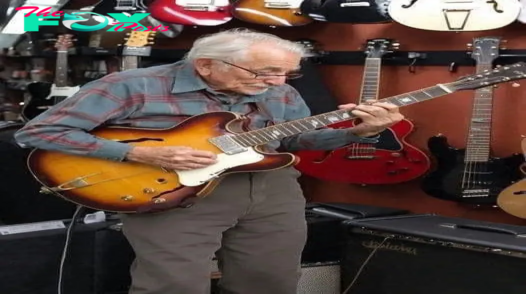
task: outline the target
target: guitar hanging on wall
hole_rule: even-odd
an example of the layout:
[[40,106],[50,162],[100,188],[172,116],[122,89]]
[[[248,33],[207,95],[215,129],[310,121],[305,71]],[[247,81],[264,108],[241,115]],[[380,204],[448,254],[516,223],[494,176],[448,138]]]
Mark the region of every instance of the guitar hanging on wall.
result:
[[[498,195],[497,200],[497,204],[502,210],[511,215],[524,219],[526,219],[526,178],[524,178],[519,181],[511,185],[506,188]],[[526,138],[523,138],[521,142],[521,146],[524,158],[526,159]],[[526,176],[526,163],[521,164],[521,172]]]
[[393,20],[403,25],[418,29],[437,31],[479,31],[497,29],[508,25],[516,21],[521,10],[521,6],[518,0],[467,0],[463,1],[453,0],[389,0],[391,1],[388,7],[388,13]]
[[304,0],[301,4],[300,8],[302,13],[318,21],[322,21],[338,23],[368,24],[392,22],[392,20],[388,14],[388,10],[389,0],[312,0]]
[[[437,161],[437,169],[426,176],[422,183],[422,190],[431,196],[436,198],[464,203],[481,205],[485,204],[494,205],[498,195],[503,189],[520,178],[519,167],[524,160],[519,153],[506,158],[497,158],[491,157],[491,137],[493,94],[493,87],[484,87],[475,91],[466,149],[456,149],[447,144],[447,138],[441,135],[430,138],[428,142],[429,149]],[[487,37],[483,38],[474,38],[472,56],[477,62],[476,70],[477,74],[491,70],[493,61],[499,56],[500,38],[496,37]]]
[[[191,205],[196,197],[204,197],[210,194],[224,177],[232,173],[245,172],[262,172],[286,167],[297,163],[297,159],[292,153],[269,153],[264,151],[264,145],[270,142],[328,126],[328,125],[356,118],[347,110],[337,110],[331,112],[282,123],[251,131],[241,131],[246,123],[244,118],[235,113],[223,111],[207,113],[190,117],[174,127],[161,130],[121,127],[104,127],[89,132],[94,136],[137,146],[174,146],[183,145],[217,154],[218,162],[204,168],[181,171],[163,169],[157,166],[132,162],[118,162],[105,159],[82,156],[55,151],[37,149],[32,151],[28,161],[28,166],[35,178],[43,185],[42,192],[60,196],[77,204],[101,210],[129,213],[144,213],[162,211],[177,207]],[[445,83],[390,97],[382,100],[400,106],[426,101],[458,91],[475,89],[526,78],[526,63],[520,62],[483,74],[468,76],[453,82]]]
[[[419,177],[428,171],[430,164],[430,159],[421,151],[404,140],[414,130],[414,125],[408,120],[404,120],[381,132],[378,144],[355,143],[330,151],[316,151],[306,150],[295,153],[301,160],[295,167],[304,174],[328,181],[334,181],[358,184],[394,184],[409,181]],[[373,39],[366,42],[366,58],[359,104],[371,99],[378,100],[382,57],[393,49],[399,46],[390,39]],[[355,125],[355,121],[348,121],[331,125],[330,128],[348,128]]]
[[27,86],[27,90],[30,96],[29,102],[25,103],[21,111],[21,115],[24,120],[28,121],[34,118],[52,106],[72,96],[80,90],[80,86],[68,86],[68,49],[72,47],[73,43],[72,41],[73,35],[67,34],[59,36],[55,46],[57,50],[57,56],[55,74],[55,79],[53,84],[45,82],[37,82],[31,83]]
[[121,70],[122,71],[139,68],[140,58],[142,56],[151,56],[151,47],[154,43],[156,32],[152,31],[132,31],[126,35],[128,36],[124,45],[122,53]]
[[233,17],[231,14],[231,5],[229,0],[156,0],[148,6],[147,10],[156,19],[167,22],[185,25],[198,26],[215,26],[224,24],[230,21]]
[[240,0],[232,3],[232,15],[238,19],[246,22],[275,27],[290,26],[301,26],[313,22],[313,19],[305,15],[304,16],[300,10],[300,5],[303,0]]

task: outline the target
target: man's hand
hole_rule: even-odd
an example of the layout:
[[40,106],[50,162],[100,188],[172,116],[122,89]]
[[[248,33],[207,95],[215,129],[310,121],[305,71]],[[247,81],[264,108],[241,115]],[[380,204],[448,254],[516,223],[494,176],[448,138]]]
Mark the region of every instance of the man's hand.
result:
[[350,113],[361,119],[361,123],[350,129],[353,134],[364,137],[372,136],[378,134],[392,125],[404,119],[404,116],[399,111],[399,107],[393,104],[384,102],[378,102],[375,100],[369,100],[364,104],[357,105],[355,104],[348,104],[340,105],[339,108],[351,110]]
[[192,148],[184,146],[168,147],[142,147],[138,146],[131,149],[126,156],[126,160],[160,166],[170,170],[188,170],[206,167],[212,164],[216,163],[216,155],[213,153],[208,151],[196,150]]

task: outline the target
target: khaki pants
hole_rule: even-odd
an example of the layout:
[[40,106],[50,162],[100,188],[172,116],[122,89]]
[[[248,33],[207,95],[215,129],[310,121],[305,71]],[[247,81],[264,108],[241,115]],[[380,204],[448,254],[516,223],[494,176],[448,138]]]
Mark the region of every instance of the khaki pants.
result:
[[220,283],[223,294],[296,294],[298,281],[301,273],[300,258],[306,239],[305,200],[297,180],[299,172],[292,168],[268,172],[237,174],[231,175],[224,179],[214,192],[191,207],[172,210],[163,213],[127,215],[123,217],[123,231],[136,253],[136,259],[131,267],[132,285],[129,294],[210,294],[211,259],[216,251],[222,276]]

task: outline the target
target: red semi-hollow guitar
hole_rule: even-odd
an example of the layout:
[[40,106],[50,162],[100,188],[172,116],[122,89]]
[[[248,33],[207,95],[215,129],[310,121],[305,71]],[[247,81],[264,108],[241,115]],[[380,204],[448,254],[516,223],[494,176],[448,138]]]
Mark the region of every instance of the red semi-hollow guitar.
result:
[[231,6],[229,0],[156,0],[148,6],[148,12],[151,13],[152,17],[161,21],[183,25],[202,26],[214,26],[221,25],[229,21],[234,17],[231,14]]
[[[375,144],[354,143],[338,149],[329,151],[302,151],[295,153],[301,160],[295,167],[304,174],[324,180],[360,184],[394,184],[409,181],[419,177],[426,173],[430,167],[430,161],[427,155],[415,147],[407,143],[404,139],[414,130],[414,125],[408,120],[403,120],[380,134],[379,142]],[[366,60],[362,85],[360,103],[370,99],[378,99],[378,92],[380,76],[381,60],[383,55],[399,45],[388,39],[374,39],[368,41],[366,47]],[[351,120],[328,126],[334,128],[348,128],[355,125],[357,121]]]

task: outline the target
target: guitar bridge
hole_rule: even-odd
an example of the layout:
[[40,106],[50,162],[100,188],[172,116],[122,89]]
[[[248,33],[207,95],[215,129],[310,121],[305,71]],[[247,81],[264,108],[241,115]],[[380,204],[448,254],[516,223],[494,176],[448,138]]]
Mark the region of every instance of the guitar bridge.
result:
[[489,197],[490,191],[490,189],[467,189],[469,190],[464,190],[462,193],[462,197],[465,198],[470,198],[485,197]]
[[276,9],[288,9],[293,7],[288,3],[274,2],[273,2],[266,2],[265,4],[265,8]]
[[201,6],[196,5],[192,6],[184,6],[183,9],[189,11],[208,11],[210,10],[208,6]]
[[370,160],[375,159],[375,156],[373,155],[350,155],[352,156],[347,156],[346,158],[351,160],[366,159]]

